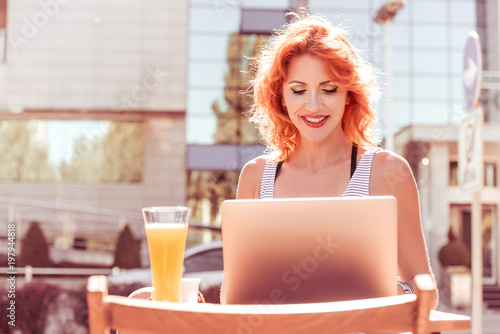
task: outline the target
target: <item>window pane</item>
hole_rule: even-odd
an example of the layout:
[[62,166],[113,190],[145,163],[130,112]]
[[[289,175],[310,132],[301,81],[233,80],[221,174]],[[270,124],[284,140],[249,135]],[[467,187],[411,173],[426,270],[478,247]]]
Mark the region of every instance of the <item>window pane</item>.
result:
[[448,122],[448,104],[445,102],[416,102],[414,106],[413,123],[429,124],[443,124]]
[[55,120],[41,121],[0,121],[0,179],[16,181],[40,181],[97,182],[140,182],[142,178],[143,152],[144,146],[144,124],[136,122],[78,121]]
[[394,50],[392,55],[393,61],[392,65],[393,67],[393,71],[396,73],[401,72],[402,74],[406,74],[409,72],[410,68],[409,63],[410,65],[410,51],[406,50]]
[[228,37],[230,36],[224,35],[216,35],[212,36],[191,34],[189,41],[189,59],[198,60],[206,59],[222,61],[226,60],[227,56],[227,51]]
[[226,110],[226,105],[224,97],[224,89],[198,88],[192,88],[188,90],[187,103],[187,112],[189,116],[202,115],[208,117],[215,117],[214,108],[220,108]]
[[240,23],[240,10],[238,7],[230,5],[227,6],[223,5],[214,4],[213,6],[205,7],[191,7],[190,12],[190,32],[200,32],[205,33],[209,32],[230,33],[238,31]]
[[413,54],[413,68],[414,72],[419,73],[431,73],[444,74],[448,72],[448,66],[447,55],[445,52],[435,51],[423,51],[415,50]]
[[285,24],[286,16],[284,10],[274,9],[243,9],[242,12],[240,34],[256,34],[271,35],[274,30],[279,29]]
[[410,78],[406,75],[394,75],[393,80],[393,98],[397,100],[398,99],[408,99],[410,96]]
[[430,1],[412,1],[412,15],[414,22],[419,23],[424,23],[431,22],[440,23],[445,22],[448,14],[447,5],[447,1],[441,0],[434,0]]
[[476,30],[476,28],[472,25],[469,27],[457,26],[453,26],[451,29],[451,47],[452,47],[454,51],[463,53],[463,50],[465,46],[465,43],[471,30]]
[[457,1],[453,1],[450,7],[450,18],[452,23],[470,24],[472,26],[476,26],[476,1],[467,2]]
[[462,80],[462,76],[460,75],[453,75],[451,79],[452,87],[452,98],[456,100],[462,100],[465,102],[464,86]]
[[485,181],[485,186],[488,187],[496,187],[497,183],[496,182],[496,164],[494,163],[485,163],[485,169],[484,173]]
[[442,49],[446,48],[447,44],[447,36],[446,31],[447,27],[440,25],[430,25],[432,24],[421,25],[415,24],[413,30],[413,35],[414,47],[431,48],[437,48]]
[[323,9],[323,8],[327,9],[327,8],[339,10],[342,9],[370,9],[370,1],[362,0],[339,1],[323,0],[309,0],[309,5],[313,8],[319,8]]
[[[464,59],[464,52],[454,51],[453,51],[449,53],[451,60],[451,71],[453,75],[457,75],[461,76],[463,72],[464,64],[463,65]],[[458,81],[462,81],[461,79]]]
[[483,278],[496,278],[496,272],[495,274],[496,264],[496,249],[497,249],[495,240],[496,228],[498,225],[498,221],[495,214],[497,210],[496,206],[491,206],[483,206],[482,219],[482,225],[483,255]]
[[414,96],[418,99],[442,99],[448,97],[448,79],[442,76],[433,76],[413,75],[413,84]]
[[214,144],[214,135],[216,131],[217,123],[216,117],[212,116],[192,116],[188,114],[186,118],[186,139],[187,143],[192,144]]
[[[275,0],[271,1],[267,0],[241,0],[241,6],[244,8],[273,9],[281,9],[285,10],[289,8],[289,4],[290,4],[289,0]],[[236,0],[232,1],[236,2]]]
[[449,186],[458,186],[458,162],[454,161],[451,161],[450,163],[449,182]]
[[225,86],[224,75],[228,71],[228,67],[227,62],[223,61],[214,61],[210,62],[196,61],[190,61],[188,68],[188,85],[192,87],[202,87],[221,88]]
[[410,30],[408,25],[406,24],[395,24],[393,25],[392,34],[392,39],[393,47],[404,47],[408,48],[410,45]]
[[401,128],[406,126],[410,124],[411,120],[411,111],[410,106],[408,103],[404,102],[394,102],[393,105],[393,125],[394,129]]
[[236,195],[236,188],[239,176],[239,172],[231,171],[213,171],[191,170],[188,174],[187,206],[191,208],[191,220],[214,226],[220,226],[220,206],[223,201],[227,199],[234,199]]

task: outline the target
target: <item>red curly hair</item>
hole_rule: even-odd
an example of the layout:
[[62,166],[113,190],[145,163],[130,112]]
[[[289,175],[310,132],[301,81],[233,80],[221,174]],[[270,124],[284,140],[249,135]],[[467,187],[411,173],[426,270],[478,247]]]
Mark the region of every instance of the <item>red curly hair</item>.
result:
[[288,74],[288,68],[292,59],[306,54],[316,56],[324,61],[328,76],[348,90],[351,102],[346,106],[341,125],[344,132],[351,141],[362,147],[376,146],[376,140],[373,130],[375,122],[375,113],[373,104],[378,96],[378,87],[375,80],[374,68],[362,59],[355,48],[346,38],[346,33],[343,29],[334,26],[325,19],[307,14],[298,14],[292,13],[293,17],[290,24],[276,33],[270,44],[265,47],[255,61],[256,74],[251,83],[253,91],[254,103],[252,107],[250,121],[257,123],[262,136],[266,141],[268,147],[278,161],[286,160],[299,142],[299,133],[297,129],[292,123],[286,110],[282,105],[282,86]]

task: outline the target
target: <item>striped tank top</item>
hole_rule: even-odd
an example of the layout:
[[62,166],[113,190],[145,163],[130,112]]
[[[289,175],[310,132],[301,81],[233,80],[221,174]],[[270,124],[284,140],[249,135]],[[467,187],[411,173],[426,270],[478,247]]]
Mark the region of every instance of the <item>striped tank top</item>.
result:
[[[354,196],[356,197],[369,196],[369,183],[371,170],[374,154],[381,149],[376,147],[366,151],[361,157],[359,162],[347,186],[341,196],[342,197],[350,197]],[[269,199],[274,198],[274,187],[278,163],[268,159],[265,166],[260,188],[260,199]]]

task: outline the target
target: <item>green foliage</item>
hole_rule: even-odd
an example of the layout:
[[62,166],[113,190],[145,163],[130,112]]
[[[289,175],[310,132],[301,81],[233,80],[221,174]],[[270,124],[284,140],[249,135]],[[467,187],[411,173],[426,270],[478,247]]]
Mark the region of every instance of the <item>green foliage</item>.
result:
[[47,147],[41,141],[36,138],[42,121],[36,120],[1,120],[0,125],[0,180],[21,181],[52,181],[56,180],[56,173],[48,158]]
[[250,94],[246,93],[241,93],[248,90],[252,74],[253,60],[262,44],[266,42],[267,37],[257,37],[253,35],[245,35],[235,32],[230,35],[226,55],[228,66],[228,71],[224,77],[225,82],[224,93],[224,102],[222,103],[218,100],[214,100],[212,104],[212,110],[217,118],[217,129],[214,134],[214,142],[218,144],[255,144],[259,142],[260,138],[257,127],[247,121],[246,116],[252,102]]
[[43,282],[34,282],[32,283],[28,283],[16,292],[16,328],[19,326],[23,334],[33,334],[44,333],[46,328],[48,315],[50,314],[57,305],[56,300],[63,290],[56,286]]
[[470,251],[468,247],[463,243],[457,240],[454,234],[451,225],[448,234],[448,238],[449,242],[442,247],[438,253],[438,257],[440,262],[443,267],[452,266],[470,266]]
[[40,222],[32,221],[30,226],[22,241],[22,245],[20,254],[19,259],[19,265],[22,266],[30,265],[34,267],[48,267],[51,265],[51,261],[49,257],[49,251],[47,242],[40,226]]
[[114,262],[113,266],[126,269],[139,268],[141,267],[140,252],[140,247],[138,240],[134,236],[128,224],[124,226],[124,227],[120,233],[115,249],[114,256]]
[[91,137],[82,135],[75,141],[73,158],[69,164],[63,163],[60,167],[63,180],[67,181],[90,182],[139,182],[142,180],[145,127],[144,123],[136,122],[113,122],[102,128]]
[[[246,119],[252,100],[250,93],[245,93],[249,88],[251,78],[253,74],[253,60],[262,44],[266,41],[268,37],[262,37],[245,35],[235,32],[230,35],[226,53],[228,69],[224,76],[225,83],[223,100],[217,99],[213,101],[211,107],[217,121],[216,128],[213,137],[215,144],[231,144],[242,145],[263,144],[258,129]],[[200,221],[204,220],[203,207],[208,199],[210,214],[210,222],[216,222],[219,211],[220,205],[224,200],[234,198],[236,193],[236,186],[238,179],[238,171],[195,171],[190,173],[188,183],[187,205],[192,208],[192,219]],[[245,149],[243,154],[251,156],[258,156],[259,151],[251,152],[252,149]],[[237,162],[233,161],[226,168],[237,170]]]
[[221,286],[219,285],[213,285],[201,291],[205,299],[206,303],[219,304],[220,304],[220,294]]
[[[0,286],[0,309],[2,310],[2,314],[4,314],[4,312],[7,316],[10,312],[6,309],[10,306],[10,299],[8,296],[8,289],[7,289],[2,286]],[[14,328],[7,323],[12,320],[6,316],[1,316],[0,319],[0,333],[11,333],[11,329],[13,329]]]
[[[86,286],[82,284],[78,289],[70,290],[68,295],[75,301],[74,308],[74,321],[79,325],[88,328],[88,310],[86,296]],[[126,296],[130,295],[134,291],[144,287],[143,283],[135,282],[131,282],[129,283],[110,283],[108,286],[108,293],[111,295]]]

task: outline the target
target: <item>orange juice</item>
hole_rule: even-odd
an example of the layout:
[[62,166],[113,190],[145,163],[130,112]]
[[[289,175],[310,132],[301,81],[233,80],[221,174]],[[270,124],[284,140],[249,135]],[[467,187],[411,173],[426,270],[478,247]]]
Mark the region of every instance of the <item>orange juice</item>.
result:
[[152,281],[154,290],[153,299],[157,301],[181,302],[180,291],[180,282],[182,275],[183,259],[187,235],[188,227],[188,223],[146,223],[145,225],[150,257],[152,276]]

